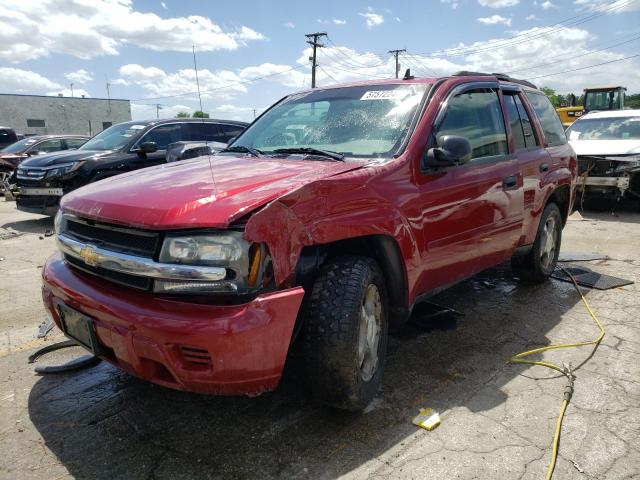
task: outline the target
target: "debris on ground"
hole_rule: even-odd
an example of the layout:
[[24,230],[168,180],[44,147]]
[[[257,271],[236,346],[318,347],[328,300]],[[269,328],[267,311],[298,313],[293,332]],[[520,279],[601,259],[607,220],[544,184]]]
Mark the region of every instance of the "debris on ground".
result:
[[555,279],[571,283],[573,279],[562,270],[567,270],[575,279],[579,285],[600,290],[607,290],[633,284],[633,281],[595,272],[585,267],[568,264],[563,268],[558,268],[550,275]]
[[37,338],[45,338],[48,333],[52,330],[54,326],[54,322],[53,322],[52,318],[47,316],[38,327],[38,331]]
[[48,237],[53,236],[55,232],[53,230],[49,229],[47,229],[46,231],[45,229],[44,237]]
[[[91,355],[84,355],[65,364],[52,366],[36,367],[34,372],[41,374],[64,373],[93,366],[101,362],[101,358]],[[46,354],[55,351],[66,348],[75,347],[79,347],[78,343],[72,340],[68,340],[45,346],[37,351],[28,358],[28,363],[34,363],[37,359]]]
[[610,256],[594,252],[565,251],[561,251],[558,258],[558,262],[586,261],[603,260],[610,260]]
[[417,426],[430,431],[436,428],[440,425],[441,420],[438,412],[437,412],[431,408],[421,408],[418,415],[412,419],[412,423]]

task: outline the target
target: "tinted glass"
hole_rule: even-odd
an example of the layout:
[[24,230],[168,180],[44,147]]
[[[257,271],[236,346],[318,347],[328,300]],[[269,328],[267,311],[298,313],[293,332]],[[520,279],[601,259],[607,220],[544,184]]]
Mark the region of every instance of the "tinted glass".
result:
[[567,136],[571,141],[580,140],[640,140],[640,116],[630,116],[626,117],[596,118],[591,119],[587,118],[581,119],[573,123],[567,131]]
[[186,131],[184,140],[191,141],[214,141],[219,142],[221,137],[217,124],[202,122],[204,123],[187,123],[182,126]]
[[514,98],[518,111],[521,121],[525,139],[526,147],[531,147],[537,145],[537,142],[533,130],[530,119],[522,101],[519,94]]
[[181,140],[181,129],[179,124],[172,124],[168,125],[160,125],[149,132],[137,143],[139,144],[147,142],[155,142],[157,150],[162,150],[166,149],[167,145]]
[[414,117],[428,87],[424,84],[387,84],[336,88],[312,91],[291,95],[269,110],[240,135],[234,143],[235,147],[244,146],[251,147],[267,152],[285,148],[312,148],[339,152],[348,156],[375,157],[390,157],[398,150],[409,131]]
[[237,136],[245,129],[241,126],[229,125],[220,125],[221,130],[222,130],[225,143]]
[[549,146],[555,146],[565,144],[567,141],[561,122],[556,111],[547,97],[543,93],[527,92],[527,96],[541,124],[547,142]]
[[457,95],[450,100],[444,118],[437,131],[436,138],[439,144],[441,138],[446,135],[455,135],[465,137],[470,141],[472,148],[472,159],[506,154],[508,150],[507,145],[507,137],[498,96],[495,91],[483,89],[470,91]]
[[516,150],[520,150],[526,148],[526,142],[517,106],[515,102],[515,95],[504,95],[508,119],[510,124]]
[[590,111],[593,110],[612,110],[617,109],[620,101],[620,92],[616,90],[617,91],[605,92],[589,92],[586,94],[585,105],[586,110]]
[[43,142],[32,148],[32,150],[40,152],[52,152],[62,150],[63,148],[62,140],[58,139],[51,139]]
[[76,149],[83,145],[86,141],[85,139],[79,139],[67,138],[66,140],[67,148],[70,149]]

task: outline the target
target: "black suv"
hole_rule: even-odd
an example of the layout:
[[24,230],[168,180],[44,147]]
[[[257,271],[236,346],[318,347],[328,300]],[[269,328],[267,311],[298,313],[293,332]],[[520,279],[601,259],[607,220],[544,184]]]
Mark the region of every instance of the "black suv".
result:
[[88,141],[77,150],[59,152],[28,159],[22,162],[16,172],[16,181],[18,189],[17,206],[19,210],[47,215],[55,215],[62,195],[89,183],[119,174],[142,168],[164,163],[167,145],[180,141],[209,141],[226,143],[245,129],[248,124],[243,122],[207,119],[167,119],[150,121],[134,121],[117,124],[105,130]]

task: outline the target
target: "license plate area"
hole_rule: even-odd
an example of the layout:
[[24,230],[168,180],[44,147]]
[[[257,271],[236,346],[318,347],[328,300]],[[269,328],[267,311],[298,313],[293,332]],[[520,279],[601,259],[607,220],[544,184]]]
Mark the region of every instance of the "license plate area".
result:
[[26,195],[37,196],[63,196],[63,188],[20,188],[20,194]]
[[93,319],[62,303],[59,303],[57,308],[65,335],[75,341],[95,355],[99,355],[99,346],[96,337]]

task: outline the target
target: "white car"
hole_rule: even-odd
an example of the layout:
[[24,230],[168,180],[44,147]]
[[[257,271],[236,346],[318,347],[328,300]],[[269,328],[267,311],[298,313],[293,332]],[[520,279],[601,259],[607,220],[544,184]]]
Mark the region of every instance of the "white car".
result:
[[579,175],[578,188],[587,194],[598,193],[617,198],[626,197],[640,199],[640,109],[588,113],[572,124],[566,131],[567,138],[578,156]]

